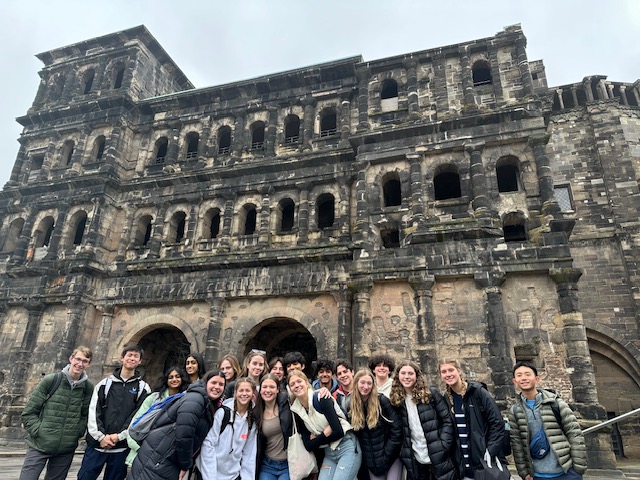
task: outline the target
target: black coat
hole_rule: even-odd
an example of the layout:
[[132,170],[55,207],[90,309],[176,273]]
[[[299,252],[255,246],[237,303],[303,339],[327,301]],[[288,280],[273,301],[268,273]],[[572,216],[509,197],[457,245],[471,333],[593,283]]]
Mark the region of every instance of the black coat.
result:
[[[402,427],[400,420],[396,411],[387,398],[383,395],[379,393],[379,398],[381,410],[377,426],[370,430],[365,424],[364,428],[354,432],[358,438],[362,452],[363,461],[366,466],[375,476],[384,476],[394,462],[398,459],[402,442]],[[368,412],[366,408],[367,404],[365,402],[365,421]]]
[[[293,415],[291,411],[287,391],[278,392],[277,400],[278,408],[278,415],[281,429],[284,439],[284,449],[287,450],[289,438],[292,434],[293,430]],[[264,450],[266,446],[267,439],[263,434],[260,427],[258,438],[258,457],[261,462],[264,458]]]
[[158,419],[155,427],[143,442],[134,461],[128,480],[154,480],[177,479],[181,470],[187,470],[192,466],[194,452],[198,451],[213,423],[213,409],[202,381],[198,381],[188,387],[186,394],[163,412]]
[[[467,390],[463,398],[464,411],[467,428],[471,469],[474,471],[480,467],[480,462],[484,455],[486,449],[492,457],[504,458],[503,441],[505,434],[505,423],[496,402],[483,385],[476,382],[468,382]],[[464,473],[464,464],[460,447],[459,441],[456,441],[456,461],[461,469]],[[444,395],[450,414],[455,426],[455,420],[448,395]]]
[[[421,403],[417,404],[418,413],[426,439],[429,456],[433,467],[433,472],[436,480],[455,480],[459,479],[457,467],[454,463],[455,447],[455,435],[454,426],[449,413],[449,409],[444,398],[433,386],[431,390],[430,400],[428,404]],[[417,478],[418,463],[413,454],[411,436],[406,405],[403,400],[397,409],[402,422],[404,436],[400,456],[407,471],[407,479],[412,480]]]

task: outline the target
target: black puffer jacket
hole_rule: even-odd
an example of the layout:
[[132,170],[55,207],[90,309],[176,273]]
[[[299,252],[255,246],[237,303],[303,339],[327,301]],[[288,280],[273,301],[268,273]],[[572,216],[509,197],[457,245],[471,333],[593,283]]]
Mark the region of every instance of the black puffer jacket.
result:
[[[421,424],[426,438],[428,451],[433,467],[433,472],[436,480],[458,480],[458,471],[453,461],[455,446],[454,438],[455,434],[447,403],[443,397],[435,388],[431,387],[430,404],[418,403],[417,408]],[[403,400],[398,409],[399,414],[402,422],[404,439],[401,449],[400,456],[407,470],[407,479],[412,480],[417,478],[418,464],[413,454],[411,435],[406,404]]]
[[[383,394],[378,394],[381,408],[381,414],[375,428],[369,429],[365,424],[364,428],[357,431],[354,431],[359,440],[362,452],[363,461],[369,471],[378,476],[384,476],[394,462],[398,459],[402,442],[402,427],[400,420],[396,411],[387,398]],[[368,414],[367,403],[365,403],[364,415],[366,420]]]
[[[475,382],[468,382],[466,391],[463,400],[465,419],[467,427],[471,470],[465,474],[471,478],[471,473],[480,467],[480,462],[486,449],[492,457],[498,457],[504,459],[503,444],[505,433],[505,423],[496,402],[486,389],[483,384]],[[456,461],[464,474],[464,466],[459,441],[456,441]],[[451,404],[447,394],[444,394],[450,414],[455,426],[454,416],[451,412]]]
[[128,478],[130,480],[154,480],[177,479],[180,471],[189,469],[193,462],[193,455],[200,447],[213,423],[213,407],[206,393],[205,386],[201,380],[190,385],[185,395],[166,409],[157,420],[157,427],[151,431],[140,447]]

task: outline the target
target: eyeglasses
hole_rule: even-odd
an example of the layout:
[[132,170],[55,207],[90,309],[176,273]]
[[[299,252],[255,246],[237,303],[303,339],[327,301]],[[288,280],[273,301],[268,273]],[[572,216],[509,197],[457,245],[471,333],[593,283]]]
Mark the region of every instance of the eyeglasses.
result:
[[84,365],[88,365],[90,364],[90,360],[88,359],[82,359],[75,357],[72,360],[78,363],[82,363]]
[[266,355],[267,352],[264,350],[257,349],[253,349],[249,352],[251,353],[255,353],[263,355],[267,356]]

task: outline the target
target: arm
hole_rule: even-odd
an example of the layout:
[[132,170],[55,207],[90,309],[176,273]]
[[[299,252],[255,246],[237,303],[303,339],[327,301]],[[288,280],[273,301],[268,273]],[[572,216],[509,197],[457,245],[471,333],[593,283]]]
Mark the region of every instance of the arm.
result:
[[402,442],[402,423],[395,409],[384,395],[380,394],[380,401],[382,409],[382,413],[386,419],[381,419],[382,422],[388,423],[388,431],[387,438],[385,439],[384,454],[390,464],[398,458]]
[[582,474],[587,470],[587,459],[586,448],[583,434],[580,426],[571,408],[563,401],[558,398],[558,403],[560,410],[562,422],[562,429],[570,446],[571,457],[574,469],[577,473]]
[[[513,406],[508,409],[507,415],[509,420],[511,445],[514,462],[519,475],[524,479],[531,473],[528,470],[528,464],[525,451],[524,452],[523,443],[517,419],[513,412]],[[526,447],[528,450],[528,441]],[[521,408],[520,406],[515,408]]]
[[330,443],[343,437],[344,433],[338,414],[335,409],[335,401],[331,398],[319,398],[319,403],[323,414],[329,423],[330,431],[329,435],[323,432],[323,434],[319,435],[319,438],[324,439],[321,445]]
[[200,394],[189,394],[183,399],[178,400],[175,429],[176,447],[176,451],[175,455],[181,470],[187,470],[191,467],[194,450],[194,442],[195,432],[199,422],[199,418],[205,415],[206,402]]
[[87,386],[85,392],[86,392],[82,399],[81,416],[81,422],[80,426],[83,432],[82,436],[86,432],[87,426],[88,416],[90,404],[92,396],[93,389],[93,385],[87,378]]
[[432,403],[437,415],[439,427],[439,440],[442,444],[444,452],[449,452],[453,444],[455,437],[455,431],[453,423],[447,403],[442,395],[435,389],[431,389],[431,394],[433,398],[433,403]]
[[28,434],[32,437],[36,437],[40,426],[40,415],[45,405],[45,400],[49,390],[52,386],[55,373],[44,377],[38,384],[29,398],[21,416],[22,422]]
[[505,433],[505,424],[499,409],[495,401],[488,391],[483,388],[479,389],[484,410],[483,414],[487,429],[485,437],[486,447],[492,457],[499,457],[503,455],[502,448],[502,443]]
[[[200,455],[198,458],[198,467],[202,475],[202,480],[215,480],[217,477],[217,462],[216,451],[218,447],[219,439],[219,431],[224,413],[222,408],[219,408],[214,415],[214,422],[202,445]],[[229,426],[226,430],[232,430]]]
[[255,480],[256,476],[257,442],[257,428],[255,422],[249,432],[242,452],[241,465],[240,480]]
[[94,388],[89,406],[87,427],[89,435],[96,441],[101,442],[106,437],[106,433],[104,431],[104,425],[102,419],[102,404],[101,391],[105,386],[105,379],[97,384]]

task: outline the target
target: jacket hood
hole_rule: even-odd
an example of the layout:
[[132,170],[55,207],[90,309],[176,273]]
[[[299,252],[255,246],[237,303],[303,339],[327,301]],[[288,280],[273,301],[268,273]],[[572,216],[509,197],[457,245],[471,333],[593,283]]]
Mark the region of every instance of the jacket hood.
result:
[[115,369],[113,374],[112,375],[114,381],[128,383],[126,382],[135,381],[133,380],[138,381],[140,378],[140,374],[139,370],[136,369],[133,376],[125,380],[122,379],[121,375],[122,367],[117,367],[119,368]]
[[[337,381],[337,380],[332,378],[330,392],[333,392],[338,389],[339,385]],[[321,387],[319,379],[313,380],[312,387],[315,391],[316,390],[320,389]]]

